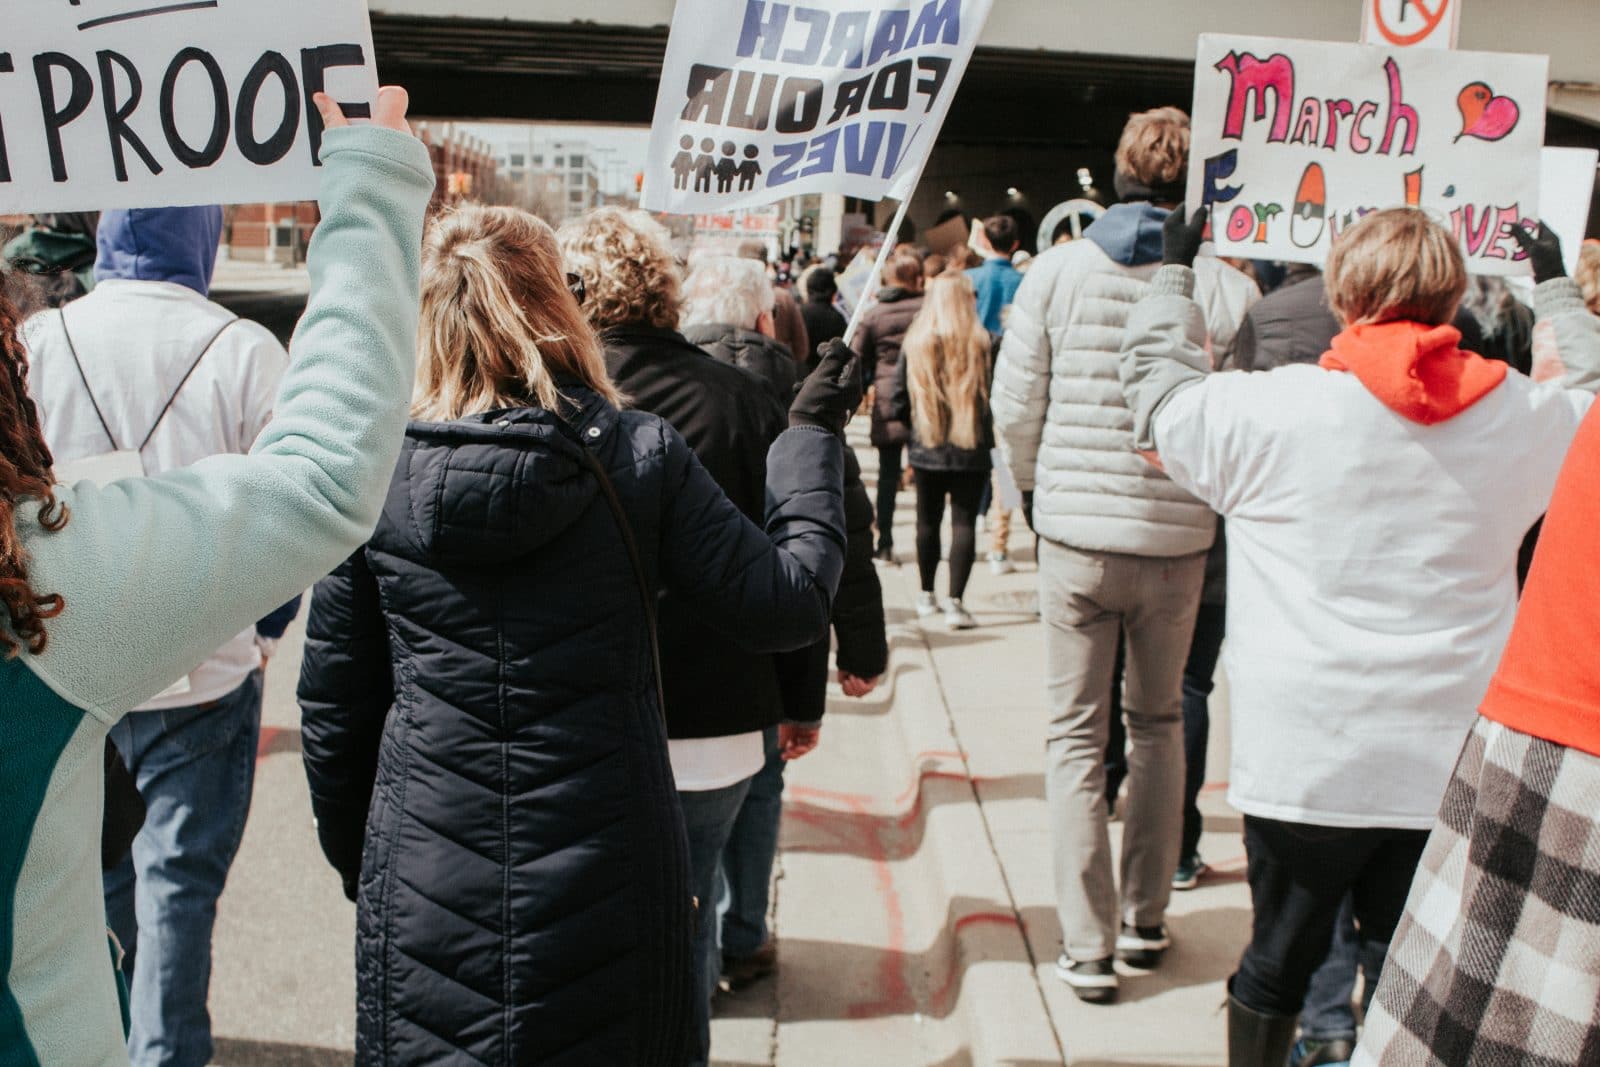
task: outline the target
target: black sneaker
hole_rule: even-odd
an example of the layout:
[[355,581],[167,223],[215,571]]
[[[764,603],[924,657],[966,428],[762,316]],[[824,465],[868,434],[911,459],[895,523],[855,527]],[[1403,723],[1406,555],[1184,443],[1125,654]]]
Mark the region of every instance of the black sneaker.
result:
[[1159,965],[1166,950],[1170,948],[1171,941],[1167,928],[1163,925],[1140,927],[1124,924],[1117,940],[1117,958],[1132,967],[1143,969],[1153,969]]
[[1172,882],[1173,890],[1186,891],[1196,889],[1201,879],[1209,870],[1199,855],[1195,854],[1184,859],[1178,864]]
[[878,561],[892,564],[896,562],[895,552],[892,545],[885,545],[879,547],[874,553],[873,558]]
[[1058,977],[1084,1002],[1094,1004],[1110,1004],[1117,998],[1119,981],[1111,958],[1094,961],[1074,962],[1064,954],[1057,960],[1056,971]]

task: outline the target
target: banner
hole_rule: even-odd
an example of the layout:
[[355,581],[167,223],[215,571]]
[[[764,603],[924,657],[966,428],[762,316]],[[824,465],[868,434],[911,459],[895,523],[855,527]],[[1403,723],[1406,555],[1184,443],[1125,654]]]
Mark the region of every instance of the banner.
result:
[[810,193],[831,192],[874,200],[906,197],[939,132],[987,16],[992,0],[808,0],[804,4],[761,0],[677,0],[652,129],[642,204],[648,210],[690,214],[727,211]]
[[1364,8],[1362,43],[1383,46],[1452,49],[1457,46],[1461,14],[1461,0],[1362,0]]
[[1382,48],[1324,42],[1202,35],[1198,44],[1188,204],[1209,207],[1219,255],[1322,263],[1336,234],[1371,211],[1407,204],[1427,209],[1461,238],[1470,271],[1489,274],[1526,273],[1510,227],[1538,215],[1548,58],[1541,56]]
[[310,199],[317,194],[316,158],[322,130],[311,96],[328,90],[354,118],[368,115],[377,85],[366,0],[203,0],[158,4],[143,0],[35,0],[9,20],[0,47],[0,214]]

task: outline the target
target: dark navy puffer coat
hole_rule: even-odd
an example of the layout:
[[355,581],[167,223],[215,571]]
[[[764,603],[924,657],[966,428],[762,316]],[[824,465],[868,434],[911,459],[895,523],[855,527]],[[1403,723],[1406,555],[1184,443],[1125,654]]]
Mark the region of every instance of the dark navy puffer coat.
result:
[[582,453],[587,446],[611,475],[639,544],[650,584],[694,599],[712,624],[756,650],[806,647],[826,632],[845,545],[839,439],[820,430],[791,429],[769,454],[767,530],[748,521],[730,504],[675,431],[653,415],[618,412],[593,394],[576,389],[567,433],[545,410],[521,409],[410,428],[382,519],[369,545],[315,589],[300,691],[305,759],[322,847],[358,903],[358,1064],[619,1065],[674,1067],[681,1062],[690,1002],[692,913],[682,821],[675,798],[640,592],[616,524]]

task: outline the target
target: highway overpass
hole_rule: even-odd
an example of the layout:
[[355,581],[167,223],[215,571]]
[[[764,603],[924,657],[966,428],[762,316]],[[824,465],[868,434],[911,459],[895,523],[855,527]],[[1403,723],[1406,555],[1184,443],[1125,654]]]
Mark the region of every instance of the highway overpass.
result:
[[[1108,186],[1110,152],[1128,112],[1191,100],[1194,41],[1202,30],[1353,41],[1359,34],[1362,0],[996,0],[986,32],[953,107],[912,215],[925,223],[945,189],[957,189],[975,210],[988,210],[1011,185],[1046,205],[1075,191],[1072,175],[1086,165]],[[650,121],[673,2],[661,0],[371,0],[378,60],[383,75],[412,89],[415,113],[440,117],[645,125]],[[1549,143],[1600,146],[1600,13],[1594,0],[1463,0],[1461,48],[1550,53],[1552,86]]]

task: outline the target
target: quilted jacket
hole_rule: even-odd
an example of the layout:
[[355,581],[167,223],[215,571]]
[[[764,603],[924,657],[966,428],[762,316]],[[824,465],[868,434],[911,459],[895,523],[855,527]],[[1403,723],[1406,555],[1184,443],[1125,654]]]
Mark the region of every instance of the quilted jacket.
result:
[[[1118,375],[1123,329],[1131,309],[1144,294],[1160,260],[1134,265],[1116,261],[1092,240],[1084,239],[1049,250],[1033,261],[1014,302],[995,373],[991,402],[998,445],[1020,490],[1035,492],[1035,530],[1044,539],[1079,549],[1153,557],[1177,557],[1205,551],[1212,543],[1217,525],[1212,512],[1134,451],[1133,416],[1125,403]],[[1243,314],[1259,294],[1248,277],[1209,256],[1196,262],[1197,298],[1206,316],[1213,356],[1219,363],[1230,349]]]
[[675,1065],[681,1063],[691,995],[691,911],[684,832],[673,786],[639,586],[616,521],[583,454],[586,447],[609,473],[636,539],[649,584],[692,599],[711,622],[756,651],[803,648],[825,633],[843,561],[842,446],[833,434],[802,428],[783,433],[769,454],[766,531],[735,510],[675,431],[654,415],[617,411],[586,389],[567,389],[579,406],[565,421],[534,407],[410,427],[381,521],[370,542],[314,591],[300,691],[305,759],[321,845],[357,904],[358,1064]]

